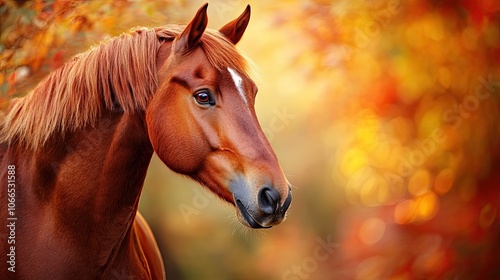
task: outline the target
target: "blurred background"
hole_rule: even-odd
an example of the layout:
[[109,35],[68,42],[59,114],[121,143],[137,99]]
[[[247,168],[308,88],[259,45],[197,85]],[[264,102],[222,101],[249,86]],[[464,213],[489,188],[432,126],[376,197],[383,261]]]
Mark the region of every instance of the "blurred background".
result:
[[[209,0],[209,27],[216,29],[238,16],[249,2],[252,7],[252,19],[238,48],[254,61],[259,92],[256,107],[261,124],[294,188],[294,199],[286,222],[271,229],[255,231],[244,228],[235,218],[235,210],[195,183],[170,171],[154,156],[148,173],[140,208],[153,229],[163,255],[169,279],[500,279],[500,163],[499,159],[500,131],[499,119],[500,67],[500,2],[493,0],[412,0],[269,1]],[[153,27],[170,23],[187,23],[204,1],[160,0],[113,1],[109,0],[79,1],[4,1],[0,2],[1,30],[0,53],[0,108],[6,108],[10,97],[26,95],[45,75],[77,53],[84,51],[109,36],[115,36],[135,26]]]

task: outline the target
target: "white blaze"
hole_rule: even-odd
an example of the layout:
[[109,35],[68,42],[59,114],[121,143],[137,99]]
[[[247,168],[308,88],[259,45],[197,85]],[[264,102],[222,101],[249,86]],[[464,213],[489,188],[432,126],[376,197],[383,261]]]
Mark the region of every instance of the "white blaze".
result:
[[241,96],[247,105],[248,105],[248,101],[246,99],[245,94],[243,88],[243,80],[239,74],[233,69],[231,68],[227,68],[229,72],[238,91]]

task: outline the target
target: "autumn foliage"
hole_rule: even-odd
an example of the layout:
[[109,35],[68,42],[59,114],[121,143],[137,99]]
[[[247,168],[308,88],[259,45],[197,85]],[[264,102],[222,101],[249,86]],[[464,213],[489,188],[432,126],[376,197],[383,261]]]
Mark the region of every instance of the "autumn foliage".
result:
[[[234,211],[218,202],[194,183],[178,178],[154,159],[146,183],[141,208],[152,225],[165,257],[167,272],[185,279],[500,279],[500,245],[500,166],[499,157],[500,137],[500,5],[494,0],[435,1],[427,0],[412,1],[384,0],[293,1],[251,2],[253,10],[250,25],[239,46],[258,66],[256,81],[260,88],[256,106],[260,121],[290,180],[296,187],[288,220],[259,238],[248,234],[233,234],[234,226],[227,226],[227,216],[234,216]],[[108,36],[114,36],[136,25],[154,26],[169,23],[186,23],[200,4],[194,1],[8,1],[0,5],[1,23],[0,60],[0,108],[6,107],[10,98],[27,94],[40,79],[71,57]],[[219,0],[209,4],[210,27],[215,28],[242,12],[247,1]],[[321,251],[329,241],[337,244]]]

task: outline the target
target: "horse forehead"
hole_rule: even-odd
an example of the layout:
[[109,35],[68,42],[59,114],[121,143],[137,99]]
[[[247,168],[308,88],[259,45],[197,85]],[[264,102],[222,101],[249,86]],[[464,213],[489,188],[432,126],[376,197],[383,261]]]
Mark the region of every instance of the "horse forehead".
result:
[[206,55],[202,49],[201,48],[197,48],[197,49],[183,59],[183,63],[185,67],[189,69],[194,70],[201,68],[207,69],[213,69],[215,72],[215,69],[210,63]]
[[204,63],[203,61],[195,60],[189,60],[191,61],[186,61],[179,67],[175,70],[175,75],[178,76],[187,81],[196,81],[200,82],[203,81],[206,83],[215,83],[218,78],[218,70],[209,63]]

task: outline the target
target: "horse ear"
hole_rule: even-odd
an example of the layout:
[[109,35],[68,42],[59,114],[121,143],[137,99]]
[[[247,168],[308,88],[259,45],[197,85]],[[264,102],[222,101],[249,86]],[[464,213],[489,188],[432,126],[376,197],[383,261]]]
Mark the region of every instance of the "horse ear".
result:
[[194,17],[184,30],[180,35],[176,37],[173,43],[173,48],[174,52],[179,53],[186,53],[194,49],[199,42],[201,37],[206,29],[208,21],[207,12],[208,2],[199,9]]
[[233,44],[237,44],[239,42],[245,31],[249,22],[251,12],[250,5],[247,5],[247,6],[244,12],[236,19],[223,26],[219,31],[221,33],[227,37]]

